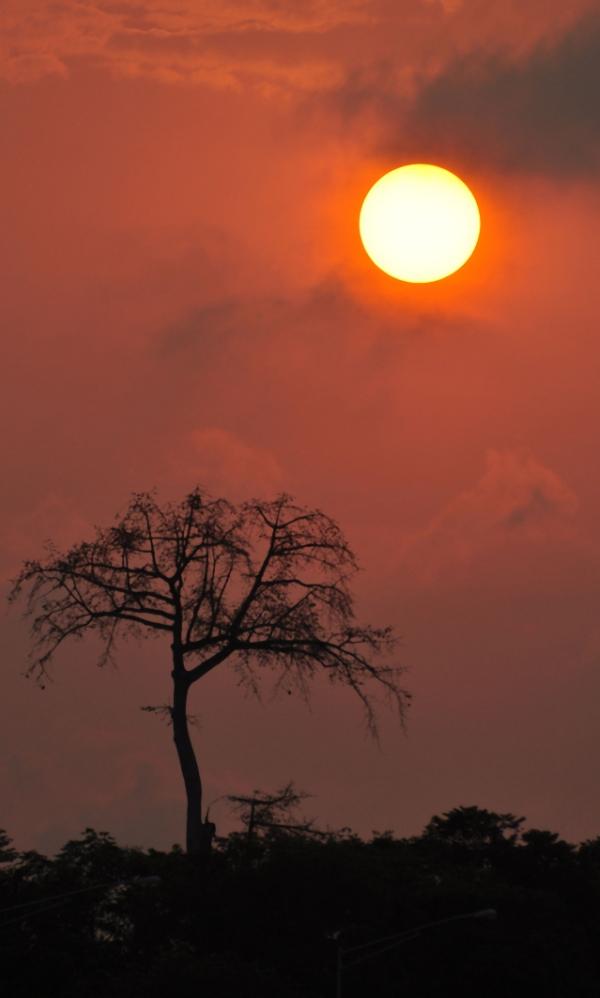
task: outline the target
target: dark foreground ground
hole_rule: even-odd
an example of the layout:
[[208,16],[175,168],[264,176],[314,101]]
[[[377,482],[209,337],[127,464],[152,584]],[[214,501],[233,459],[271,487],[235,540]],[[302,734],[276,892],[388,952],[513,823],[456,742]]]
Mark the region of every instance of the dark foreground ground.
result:
[[[600,992],[600,838],[576,847],[543,830],[522,831],[522,821],[474,808],[460,808],[432,820],[421,837],[401,841],[385,833],[365,842],[346,831],[327,837],[278,830],[254,835],[236,834],[218,842],[208,866],[192,861],[175,848],[169,853],[120,848],[109,835],[88,830],[50,859],[35,853],[16,854],[6,836],[0,849],[0,993],[6,998],[83,998],[129,998],[162,996],[226,998],[324,998],[336,995],[336,932],[344,949],[407,931],[409,936],[346,954],[342,981],[344,998],[361,995],[430,998],[456,996],[529,996],[536,987],[546,996],[595,996]],[[493,907],[498,917],[457,919],[410,934],[413,927]]]

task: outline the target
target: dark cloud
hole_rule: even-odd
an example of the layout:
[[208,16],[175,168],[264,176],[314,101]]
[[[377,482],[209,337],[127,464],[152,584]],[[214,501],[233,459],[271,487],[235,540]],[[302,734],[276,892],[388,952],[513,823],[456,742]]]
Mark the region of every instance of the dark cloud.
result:
[[512,510],[506,517],[504,523],[508,528],[517,528],[529,523],[538,521],[559,513],[563,513],[566,504],[562,496],[548,495],[542,487],[536,486],[526,500]]
[[595,14],[585,18],[553,45],[539,46],[521,60],[498,54],[484,57],[472,54],[452,63],[420,91],[409,114],[408,129],[415,146],[429,157],[455,155],[460,161],[512,171],[524,171],[553,176],[585,176],[596,170],[600,162],[600,16]]
[[302,292],[289,296],[230,298],[199,307],[158,332],[155,349],[161,360],[178,362],[183,355],[187,364],[200,357],[206,366],[227,365],[235,358],[245,378],[252,363],[264,364],[267,358],[288,367],[293,362],[324,372],[324,365],[332,364],[338,372],[341,365],[355,362],[363,373],[365,363],[378,370],[398,361],[412,344],[426,339],[451,334],[457,337],[472,328],[473,320],[465,314],[447,317],[444,313],[404,308],[400,314],[392,306],[388,311],[382,306],[375,315],[368,302],[359,301],[338,279],[329,277]]

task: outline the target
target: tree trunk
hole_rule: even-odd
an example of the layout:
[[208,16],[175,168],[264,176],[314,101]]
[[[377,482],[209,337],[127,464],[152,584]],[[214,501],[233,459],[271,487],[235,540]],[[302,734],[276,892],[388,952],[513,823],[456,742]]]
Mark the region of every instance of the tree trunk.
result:
[[185,677],[174,678],[174,690],[172,714],[173,735],[185,787],[187,800],[186,821],[186,848],[189,855],[204,856],[209,854],[215,826],[202,820],[202,784],[197,760],[189,732],[187,713],[187,699],[190,685]]

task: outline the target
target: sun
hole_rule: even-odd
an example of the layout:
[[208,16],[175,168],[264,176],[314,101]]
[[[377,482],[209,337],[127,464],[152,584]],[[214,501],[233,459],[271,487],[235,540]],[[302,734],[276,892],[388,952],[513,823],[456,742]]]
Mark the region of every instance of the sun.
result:
[[480,215],[475,197],[465,183],[453,173],[439,166],[419,163],[402,166],[385,174],[371,187],[362,204],[359,222],[361,240],[369,257],[383,271],[396,279],[413,283],[427,283],[442,280],[462,267],[474,251],[480,235]]

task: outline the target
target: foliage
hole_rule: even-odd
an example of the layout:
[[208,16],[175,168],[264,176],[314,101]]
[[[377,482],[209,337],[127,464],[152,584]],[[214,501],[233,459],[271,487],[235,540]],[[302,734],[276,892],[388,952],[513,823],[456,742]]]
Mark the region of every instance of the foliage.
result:
[[[384,832],[365,842],[348,831],[321,837],[293,830],[255,836],[251,855],[240,851],[240,835],[220,840],[209,867],[201,867],[175,846],[169,853],[119,847],[110,835],[88,829],[50,860],[35,853],[17,853],[0,873],[0,956],[7,998],[88,995],[92,998],[156,998],[168,991],[184,998],[209,990],[212,998],[289,995],[293,998],[316,998],[335,993],[336,933],[344,949],[401,932],[405,941],[351,967],[344,974],[344,995],[348,998],[364,994],[431,996],[529,996],[535,988],[552,997],[597,995],[600,978],[596,941],[600,925],[600,858],[597,840],[575,847],[548,831],[517,828],[506,815],[496,815],[503,842],[490,831],[493,813],[477,808],[460,808],[429,824],[423,835],[405,840]],[[462,815],[467,827],[484,829],[470,855],[463,836],[458,848],[449,847],[442,831],[455,826]],[[452,918],[490,908],[497,910],[496,921]],[[441,922],[415,933],[415,927]],[[263,800],[283,795],[262,793]]]
[[289,782],[286,786],[270,794],[256,789],[250,796],[228,795],[227,799],[245,827],[247,840],[252,839],[256,834],[269,835],[286,834],[326,836],[328,834],[315,828],[313,820],[298,815],[297,809],[309,795],[295,789],[293,782]]
[[512,814],[500,814],[476,807],[466,807],[462,806],[445,813],[441,816],[435,815],[427,825],[424,833],[425,837],[450,844],[465,846],[471,849],[485,847],[506,840],[514,842],[518,836],[524,818],[517,818]]

